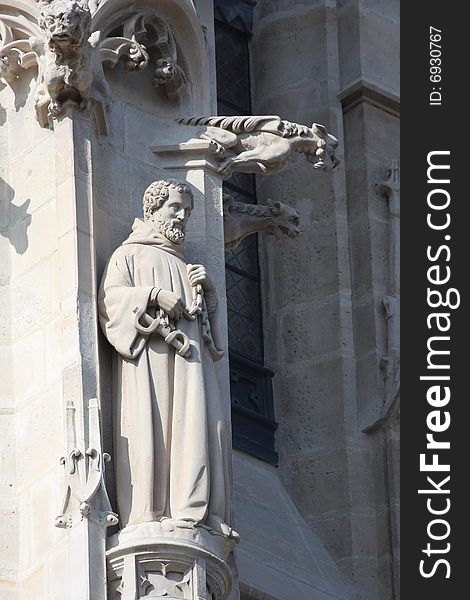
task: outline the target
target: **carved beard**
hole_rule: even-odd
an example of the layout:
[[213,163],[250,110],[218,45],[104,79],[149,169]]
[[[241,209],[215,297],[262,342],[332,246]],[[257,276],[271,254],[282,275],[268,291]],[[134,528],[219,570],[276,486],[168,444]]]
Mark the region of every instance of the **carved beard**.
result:
[[155,223],[158,231],[163,235],[171,242],[175,244],[182,244],[185,238],[185,232],[180,225],[175,225],[173,221],[168,221],[156,220]]

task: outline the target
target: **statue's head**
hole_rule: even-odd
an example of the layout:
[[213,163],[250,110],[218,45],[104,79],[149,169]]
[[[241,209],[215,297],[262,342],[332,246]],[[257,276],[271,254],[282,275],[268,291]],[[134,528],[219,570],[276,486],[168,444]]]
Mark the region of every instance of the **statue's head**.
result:
[[73,46],[81,46],[85,44],[90,34],[91,14],[87,4],[73,0],[56,0],[52,2],[43,2],[41,6],[40,18],[39,23],[43,31],[48,42],[58,47]]
[[143,201],[144,217],[144,221],[148,223],[173,243],[180,244],[184,241],[186,225],[194,205],[193,195],[190,187],[183,183],[172,180],[158,180],[149,185],[144,194]]

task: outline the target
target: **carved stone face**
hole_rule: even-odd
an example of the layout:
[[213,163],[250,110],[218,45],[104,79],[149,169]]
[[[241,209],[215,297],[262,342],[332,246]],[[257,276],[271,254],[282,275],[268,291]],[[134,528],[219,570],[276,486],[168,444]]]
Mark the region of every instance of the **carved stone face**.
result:
[[313,163],[314,167],[325,171],[329,171],[335,168],[340,162],[335,153],[338,143],[337,138],[327,132],[326,128],[324,126],[314,123],[312,127],[313,139],[316,141],[317,147],[316,151],[306,152],[306,157],[307,161]]
[[91,15],[87,7],[74,0],[60,0],[52,2],[41,10],[40,25],[45,34],[47,40],[58,46],[67,46],[71,45],[76,46],[83,44],[88,38],[90,34]]
[[278,201],[270,201],[268,202],[271,212],[274,217],[271,221],[273,232],[276,235],[276,228],[285,236],[292,238],[295,238],[300,232],[299,226],[300,222],[300,216],[297,210],[282,202]]
[[174,62],[168,59],[158,59],[156,64],[156,68],[154,78],[154,83],[159,85],[160,84],[165,84],[169,80],[176,76],[176,68]]
[[159,209],[156,208],[148,222],[169,240],[174,243],[180,244],[184,241],[187,222],[190,216],[192,208],[192,198],[188,193],[179,191],[175,188],[170,188],[168,197]]

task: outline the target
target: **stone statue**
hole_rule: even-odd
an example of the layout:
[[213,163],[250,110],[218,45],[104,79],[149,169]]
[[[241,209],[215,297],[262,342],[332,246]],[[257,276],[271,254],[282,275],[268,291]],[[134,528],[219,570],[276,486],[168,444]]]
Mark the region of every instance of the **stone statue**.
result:
[[49,112],[53,116],[59,116],[63,111],[66,104],[73,103],[84,109],[88,106],[90,89],[93,81],[92,56],[92,48],[88,41],[91,31],[91,13],[87,6],[75,0],[59,0],[48,3],[44,2],[40,4],[41,9],[39,22],[44,38],[33,39],[32,46],[37,53],[41,79],[36,99],[37,104],[41,105],[47,103]]
[[149,522],[159,522],[164,530],[200,527],[217,534],[236,539],[238,535],[230,528],[230,505],[229,464],[231,448],[230,429],[225,419],[223,403],[213,362],[223,357],[213,338],[211,324],[217,313],[217,297],[204,266],[187,264],[182,252],[186,225],[193,207],[193,196],[190,188],[185,184],[170,180],[153,182],[144,193],[144,220],[136,219],[130,236],[112,255],[105,269],[99,292],[99,313],[101,326],[107,338],[117,352],[117,395],[115,407],[115,457],[117,494],[120,519],[124,527]]
[[225,251],[236,249],[244,238],[259,231],[264,231],[279,238],[283,237],[294,238],[300,233],[299,225],[300,217],[298,211],[285,203],[268,199],[268,205],[260,205],[244,203],[234,201],[230,194],[224,193],[224,233]]
[[209,141],[215,158],[221,162],[217,173],[224,179],[230,177],[233,172],[255,173],[264,175],[278,173],[287,168],[288,162],[294,153],[303,153],[308,161],[317,169],[330,170],[337,166],[340,161],[334,154],[339,141],[327,131],[324,126],[314,123],[311,128],[284,120],[272,115],[270,116],[239,116],[199,117],[178,119],[179,123],[196,126],[204,126],[205,130],[200,134],[201,138]]

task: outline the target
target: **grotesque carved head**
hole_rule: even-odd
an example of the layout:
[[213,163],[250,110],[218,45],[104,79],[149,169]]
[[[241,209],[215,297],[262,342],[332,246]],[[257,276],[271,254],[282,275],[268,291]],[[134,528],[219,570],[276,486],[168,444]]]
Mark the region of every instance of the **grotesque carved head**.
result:
[[171,59],[167,59],[161,58],[156,61],[156,67],[154,77],[154,85],[163,85],[175,77],[176,73],[176,63]]
[[85,44],[90,35],[91,14],[87,5],[74,0],[54,0],[50,2],[42,2],[39,24],[44,33],[46,38],[50,45],[60,48],[68,46],[79,47]]
[[190,187],[183,183],[172,180],[160,180],[152,183],[146,190],[143,198],[144,220],[150,224],[160,233],[173,243],[180,244],[184,241],[186,225],[194,205],[193,195]]
[[322,125],[313,123],[311,130],[317,147],[315,151],[306,153],[307,161],[313,163],[314,167],[325,171],[329,171],[335,168],[340,162],[339,158],[334,154],[338,144],[337,138],[327,132],[326,128]]
[[296,209],[280,201],[275,201],[268,199],[268,204],[272,216],[269,219],[269,225],[268,232],[278,237],[286,236],[294,239],[300,232],[299,226],[300,222],[300,215]]

